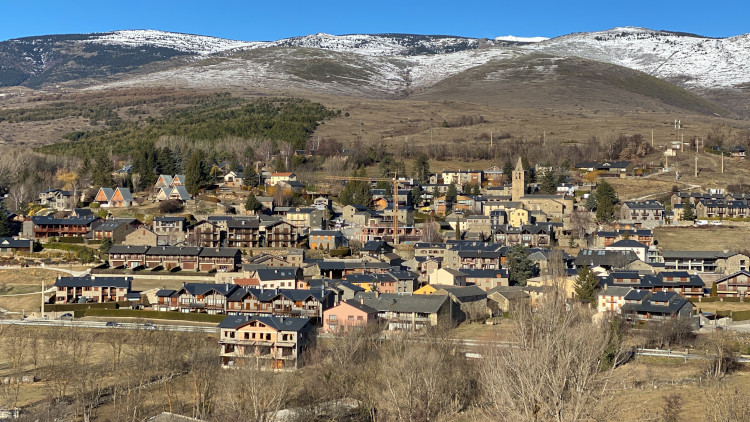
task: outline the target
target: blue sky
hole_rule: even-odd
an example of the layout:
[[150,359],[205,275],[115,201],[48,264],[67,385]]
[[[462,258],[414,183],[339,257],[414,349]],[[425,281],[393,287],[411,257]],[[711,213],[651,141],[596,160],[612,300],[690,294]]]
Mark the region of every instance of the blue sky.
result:
[[695,33],[708,36],[726,37],[750,32],[750,5],[748,1],[716,1],[710,2],[661,0],[595,1],[556,0],[478,1],[473,0],[443,1],[400,0],[348,1],[245,1],[229,0],[197,1],[90,0],[18,1],[0,0],[0,40],[34,35],[72,33],[101,32],[120,29],[151,29],[207,35],[240,40],[270,40],[322,32],[334,34],[392,32],[426,34],[441,34],[491,38],[504,35],[553,37],[569,33],[601,30],[619,26],[635,26]]

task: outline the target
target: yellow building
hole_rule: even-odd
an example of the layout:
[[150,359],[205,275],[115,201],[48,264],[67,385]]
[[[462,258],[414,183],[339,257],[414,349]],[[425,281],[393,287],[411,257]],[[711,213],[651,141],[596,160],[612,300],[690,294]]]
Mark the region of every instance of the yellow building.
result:
[[428,284],[426,284],[413,292],[413,294],[428,295],[432,294],[438,290],[434,288],[434,287]]
[[521,208],[516,208],[508,212],[508,223],[513,227],[519,227],[530,224],[529,215],[529,211]]

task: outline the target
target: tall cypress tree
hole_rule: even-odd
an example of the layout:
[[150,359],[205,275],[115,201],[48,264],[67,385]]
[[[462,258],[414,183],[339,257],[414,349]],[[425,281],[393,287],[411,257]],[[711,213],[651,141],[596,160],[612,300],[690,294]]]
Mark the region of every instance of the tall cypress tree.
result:
[[0,201],[0,237],[10,237],[12,234],[11,223],[6,213],[6,209],[4,204]]
[[587,301],[591,303],[595,302],[595,291],[599,284],[599,281],[595,274],[586,266],[585,266],[579,270],[574,286],[574,290],[580,301]]
[[191,195],[197,194],[199,190],[205,187],[205,183],[208,178],[208,174],[203,158],[203,152],[200,150],[195,150],[191,155],[186,168],[185,182],[186,188]]

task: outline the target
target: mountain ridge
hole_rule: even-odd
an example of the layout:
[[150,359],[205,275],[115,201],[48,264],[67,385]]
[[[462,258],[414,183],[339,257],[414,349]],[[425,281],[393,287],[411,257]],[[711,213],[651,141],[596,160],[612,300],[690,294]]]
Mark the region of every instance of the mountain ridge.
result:
[[750,80],[750,33],[724,38],[715,38],[681,32],[634,27],[618,27],[602,31],[573,33],[534,42],[508,41],[444,35],[394,34],[361,34],[333,35],[321,33],[270,41],[240,41],[200,35],[148,30],[127,30],[88,34],[52,35],[21,38],[0,42],[0,87],[21,85],[36,88],[65,84],[96,89],[154,83],[159,81],[184,80],[188,86],[226,86],[241,82],[250,86],[284,88],[286,83],[319,92],[379,98],[398,98],[430,87],[474,67],[536,53],[564,57],[575,57],[629,68],[677,85],[698,94],[721,100],[716,90],[730,91],[742,100]]

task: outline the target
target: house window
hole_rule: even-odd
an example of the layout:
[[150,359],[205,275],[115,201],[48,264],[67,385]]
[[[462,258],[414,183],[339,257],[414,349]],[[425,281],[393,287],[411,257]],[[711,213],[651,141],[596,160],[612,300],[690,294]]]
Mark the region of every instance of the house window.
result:
[[272,334],[268,333],[266,335],[266,340],[271,340],[271,335]]
[[347,321],[352,321],[354,320],[354,316],[353,315],[349,315],[347,319],[349,320]]
[[244,339],[247,340],[249,339],[249,333],[244,333]]
[[337,315],[333,314],[329,316],[329,320],[335,321],[336,319],[337,321]]

